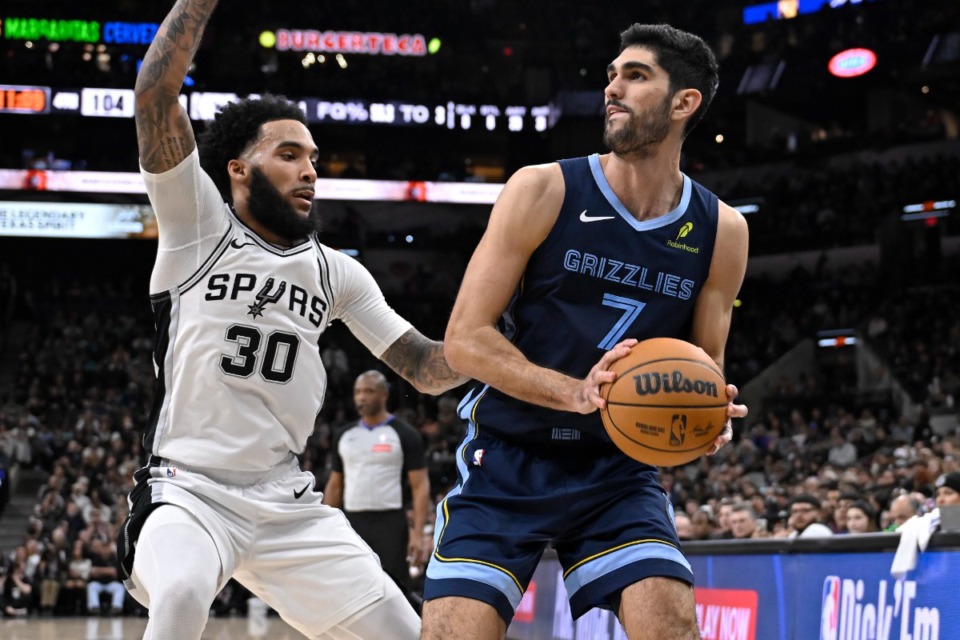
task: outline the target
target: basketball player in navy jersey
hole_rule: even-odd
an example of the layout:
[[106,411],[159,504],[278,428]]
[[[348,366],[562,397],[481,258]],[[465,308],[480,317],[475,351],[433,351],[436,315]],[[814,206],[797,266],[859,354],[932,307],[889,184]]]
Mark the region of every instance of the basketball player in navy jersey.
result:
[[392,637],[407,640],[419,637],[420,619],[339,510],[322,504],[311,473],[299,470],[296,456],[304,449],[323,400],[327,380],[317,343],[330,321],[341,319],[368,349],[423,392],[440,393],[464,381],[447,366],[440,343],[426,339],[388,306],[370,274],[356,261],[318,242],[313,211],[318,149],[296,104],[272,96],[226,106],[208,127],[198,145],[178,94],[217,0],[178,0],[158,31],[137,77],[135,112],[142,174],[159,223],[159,248],[150,286],[157,330],[155,358],[158,380],[156,401],[144,442],[151,459],[137,474],[130,512],[118,540],[118,560],[129,592],[150,610],[145,639],[200,639],[214,596],[232,576],[309,638],[379,640],[388,628]]
[[[427,569],[423,639],[501,639],[547,544],[554,546],[565,571],[564,582],[574,618],[597,606],[615,611],[631,640],[690,640],[698,637],[690,566],[680,550],[669,500],[658,483],[657,470],[626,457],[607,438],[597,409],[604,406],[598,387],[616,377],[608,368],[641,339],[666,336],[689,340],[703,348],[722,368],[733,303],[745,273],[748,237],[745,219],[679,170],[682,140],[702,117],[717,88],[717,60],[702,39],[665,25],[634,25],[621,34],[621,53],[608,65],[604,141],[611,153],[521,169],[508,182],[493,209],[487,229],[468,266],[446,334],[446,356],[453,367],[483,383],[461,402],[461,416],[471,421],[458,455],[459,484],[438,507],[435,552]],[[711,453],[731,440],[729,419]],[[729,403],[728,417],[744,417],[747,407]]]

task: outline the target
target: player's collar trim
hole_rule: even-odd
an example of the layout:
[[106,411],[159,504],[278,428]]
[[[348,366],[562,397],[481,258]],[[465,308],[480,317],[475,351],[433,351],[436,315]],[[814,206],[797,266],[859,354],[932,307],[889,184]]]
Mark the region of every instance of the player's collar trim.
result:
[[[277,255],[284,256],[297,254],[311,248],[309,236],[299,243],[287,248],[280,247],[265,240],[261,237],[248,225],[240,219],[232,205],[228,205],[228,210],[233,221],[240,226],[246,236],[259,246]],[[311,232],[310,237],[316,234]]]
[[607,201],[621,217],[637,231],[643,231],[655,229],[670,225],[683,216],[688,208],[692,191],[692,181],[683,173],[683,185],[681,198],[677,207],[664,215],[649,220],[641,221],[637,220],[615,194],[604,174],[600,163],[599,154],[593,154],[588,157],[590,169],[596,183]]

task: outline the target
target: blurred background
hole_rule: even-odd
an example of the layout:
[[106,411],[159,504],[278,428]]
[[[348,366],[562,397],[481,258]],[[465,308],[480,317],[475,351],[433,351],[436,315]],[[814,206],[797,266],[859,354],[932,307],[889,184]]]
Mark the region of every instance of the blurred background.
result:
[[[600,152],[605,68],[619,50],[619,32],[634,22],[666,22],[702,36],[716,52],[722,72],[719,91],[704,120],[685,142],[682,169],[748,216],[751,259],[727,347],[727,378],[739,386],[752,411],[722,454],[661,475],[678,512],[718,514],[722,503],[747,502],[763,522],[764,536],[786,535],[789,496],[807,492],[822,499],[821,520],[838,533],[847,532],[840,494],[854,495],[873,507],[878,528],[891,527],[890,505],[898,495],[913,494],[921,509],[931,507],[936,477],[958,469],[957,397],[960,387],[960,8],[956,0],[645,0],[634,3],[478,0],[264,3],[225,1],[213,17],[182,95],[198,133],[222,102],[271,91],[301,102],[321,152],[318,190],[327,244],[350,253],[371,269],[392,305],[430,337],[441,338],[462,273],[502,183],[523,165]],[[132,471],[143,462],[138,438],[152,402],[152,325],[146,287],[156,249],[155,224],[138,175],[132,92],[136,72],[169,2],[6,0],[0,12],[0,482],[0,550],[7,566],[80,545],[88,555],[95,539],[109,542],[124,515]],[[323,343],[331,381],[327,402],[302,463],[324,481],[331,433],[356,417],[350,392],[357,373],[380,366],[341,325],[333,325]],[[464,428],[452,409],[460,393],[437,400],[396,381],[389,406],[422,431],[436,500],[455,482],[453,455]],[[85,602],[54,601],[30,603],[29,614],[80,612]],[[696,537],[723,537],[730,529],[715,516]],[[240,596],[220,603],[226,613],[243,606]]]

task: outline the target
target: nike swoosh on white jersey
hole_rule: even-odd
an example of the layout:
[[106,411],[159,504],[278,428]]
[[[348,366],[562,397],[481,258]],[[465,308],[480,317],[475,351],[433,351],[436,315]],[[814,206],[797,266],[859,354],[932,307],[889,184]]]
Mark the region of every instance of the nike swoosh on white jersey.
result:
[[580,221],[585,223],[605,220],[614,219],[614,216],[587,216],[587,210],[584,210],[579,217]]

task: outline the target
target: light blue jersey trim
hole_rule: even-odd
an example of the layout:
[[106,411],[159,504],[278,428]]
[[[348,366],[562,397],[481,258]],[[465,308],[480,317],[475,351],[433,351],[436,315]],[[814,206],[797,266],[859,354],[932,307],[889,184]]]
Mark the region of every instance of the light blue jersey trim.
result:
[[429,564],[427,570],[427,578],[431,580],[456,579],[472,580],[490,586],[503,594],[509,602],[512,608],[516,610],[522,598],[522,594],[517,587],[514,578],[502,571],[488,565],[466,561],[440,562],[434,559]]
[[480,397],[489,389],[489,385],[486,385],[476,394],[476,387],[470,390],[467,394],[461,401],[457,408],[457,413],[460,418],[468,421],[472,420],[472,413],[475,406]]
[[[465,559],[453,559],[442,562],[438,556],[432,559],[427,568],[427,577],[432,580],[453,579],[468,579],[485,584],[501,592],[508,600],[513,608],[516,609],[523,595],[517,585],[516,578],[503,570],[487,563]],[[464,438],[456,453],[456,464],[462,481],[451,490],[437,508],[437,521],[435,526],[434,547],[438,550],[446,523],[444,505],[448,499],[459,494],[469,478],[469,467],[464,458],[464,452],[470,442],[476,438],[478,431],[476,423],[470,421]]]
[[616,195],[606,179],[601,166],[598,154],[593,154],[588,157],[590,169],[596,183],[607,201],[628,224],[638,231],[644,231],[659,228],[671,224],[684,215],[689,204],[692,191],[692,182],[684,173],[683,178],[683,186],[681,200],[675,209],[662,216],[644,221],[638,221],[627,209]]
[[434,549],[439,548],[440,539],[442,535],[446,522],[444,511],[444,504],[448,498],[458,495],[461,491],[462,487],[467,481],[469,477],[469,468],[463,456],[466,448],[471,441],[477,437],[477,428],[475,422],[470,421],[467,426],[466,435],[457,449],[455,457],[456,465],[461,481],[451,489],[440,503],[436,506],[436,521],[434,531]]
[[583,586],[631,563],[647,560],[656,559],[672,561],[683,566],[692,573],[692,568],[679,550],[668,544],[656,542],[648,542],[635,544],[601,556],[589,561],[576,569],[567,576],[564,581],[566,590],[570,598]]

